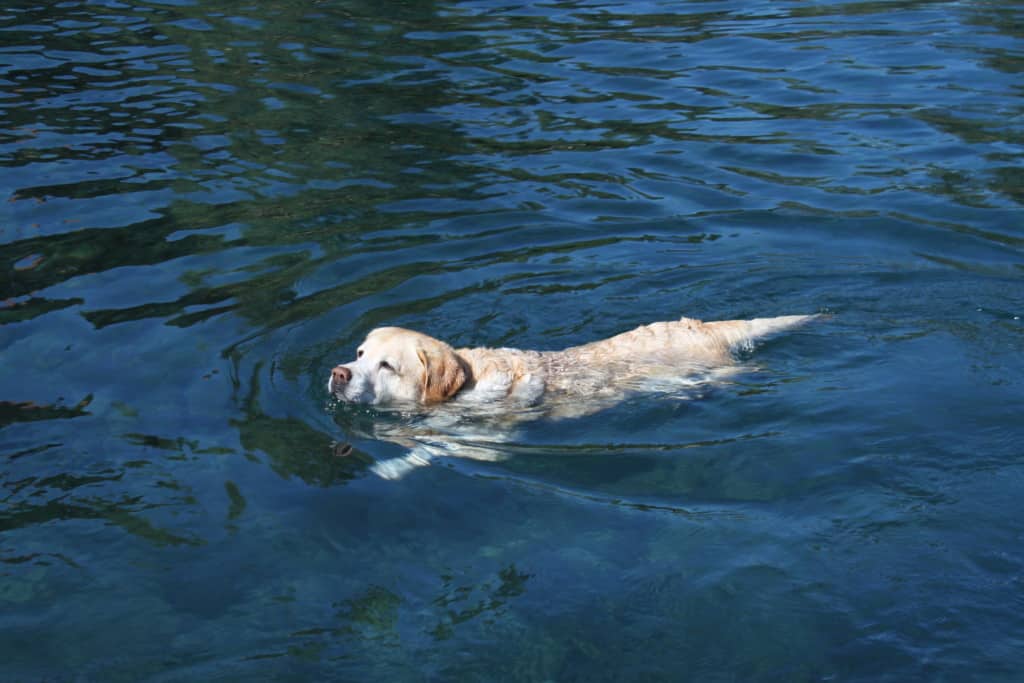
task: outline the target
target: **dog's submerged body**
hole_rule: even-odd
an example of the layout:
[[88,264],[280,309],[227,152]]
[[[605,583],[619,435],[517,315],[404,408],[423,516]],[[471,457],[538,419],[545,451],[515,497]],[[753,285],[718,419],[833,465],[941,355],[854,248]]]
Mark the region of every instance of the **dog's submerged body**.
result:
[[[649,391],[698,378],[721,378],[736,369],[734,352],[752,346],[758,339],[796,327],[813,319],[814,314],[705,323],[692,319],[649,324],[610,338],[558,351],[534,351],[504,348],[456,348],[422,333],[395,327],[373,329],[358,350],[356,361],[334,367],[326,387],[333,396],[345,402],[428,410],[439,413],[468,413],[502,421],[506,426],[537,417],[566,418],[586,415],[611,406],[635,392]],[[409,444],[413,451],[408,469],[436,453],[436,449],[423,452],[423,442],[414,437]],[[395,442],[411,441],[392,437]]]

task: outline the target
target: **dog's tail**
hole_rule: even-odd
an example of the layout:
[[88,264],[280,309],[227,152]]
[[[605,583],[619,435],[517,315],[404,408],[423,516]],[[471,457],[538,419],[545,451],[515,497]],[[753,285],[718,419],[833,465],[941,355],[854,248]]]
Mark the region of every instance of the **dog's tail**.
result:
[[794,328],[821,317],[817,314],[810,315],[793,315],[768,318],[760,318],[749,320],[736,320],[704,323],[706,327],[710,328],[725,341],[731,351],[738,351],[749,350],[756,341]]

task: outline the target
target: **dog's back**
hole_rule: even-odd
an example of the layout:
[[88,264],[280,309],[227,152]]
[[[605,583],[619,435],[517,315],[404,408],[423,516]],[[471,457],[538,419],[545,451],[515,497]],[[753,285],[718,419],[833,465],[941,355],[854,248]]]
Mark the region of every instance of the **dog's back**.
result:
[[631,394],[684,382],[689,384],[719,380],[738,370],[733,353],[751,346],[758,340],[806,323],[817,316],[798,315],[748,320],[722,321],[705,323],[694,319],[651,323],[613,337],[560,351],[539,353],[540,373],[543,378],[545,403],[549,415],[564,417],[585,415],[612,405]]
[[581,363],[596,364],[612,362],[680,362],[715,365],[732,362],[733,353],[751,346],[759,339],[797,327],[817,317],[813,315],[795,315],[747,320],[735,320],[704,323],[700,320],[685,318],[676,321],[651,323],[607,339],[571,348],[561,352],[577,358]]

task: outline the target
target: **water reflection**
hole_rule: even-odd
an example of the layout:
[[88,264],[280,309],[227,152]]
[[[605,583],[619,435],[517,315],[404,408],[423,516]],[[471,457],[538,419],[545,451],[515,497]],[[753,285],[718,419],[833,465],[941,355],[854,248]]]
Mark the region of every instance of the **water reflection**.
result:
[[[2,482],[5,493],[6,509],[0,515],[0,529],[9,532],[22,529],[32,529],[48,523],[78,520],[99,520],[158,546],[200,545],[202,540],[187,532],[178,533],[150,522],[148,512],[161,507],[167,503],[147,501],[141,496],[128,494],[121,485],[125,471],[107,470],[89,475],[78,475],[64,473],[48,477],[30,477],[16,481],[6,480]],[[174,504],[189,503],[186,493],[176,499]],[[46,554],[64,556],[64,552]]]
[[70,407],[57,405],[52,406],[46,405],[40,405],[30,402],[18,402],[0,401],[0,428],[16,423],[60,419],[67,419],[84,416],[90,414],[85,410],[94,399],[90,394],[74,406]]
[[[84,274],[131,265],[148,265],[245,244],[282,246],[327,241],[328,253],[337,255],[337,238],[365,226],[346,228],[341,223],[360,219],[382,200],[419,195],[420,180],[403,172],[456,150],[439,139],[439,127],[387,122],[411,102],[428,109],[442,94],[434,85],[409,85],[409,97],[393,98],[394,92],[360,85],[389,67],[343,57],[371,36],[388,44],[385,36],[359,21],[357,31],[334,32],[334,22],[353,24],[346,12],[309,24],[309,43],[278,43],[279,37],[263,35],[260,43],[239,42],[251,37],[253,27],[234,13],[219,14],[215,7],[135,8],[127,32],[90,43],[104,59],[107,79],[76,73],[77,53],[32,76],[36,92],[46,95],[81,91],[90,119],[107,137],[83,141],[81,127],[33,99],[15,105],[14,111],[54,116],[31,123],[70,133],[91,158],[109,158],[102,180],[94,180],[87,164],[66,165],[70,173],[52,174],[54,164],[15,155],[6,162],[21,169],[28,180],[10,198],[15,209],[76,201],[76,223],[40,226],[44,233],[73,230],[66,240],[22,236],[4,249],[15,260],[33,252],[42,258],[29,277],[16,280],[9,296],[18,297]],[[264,297],[244,307],[257,312],[288,304],[290,287],[318,264],[299,251],[290,267],[282,267],[280,250],[262,269],[284,270],[279,277],[247,289]],[[18,151],[45,150],[44,156],[73,161],[75,156],[57,150],[64,138],[30,133],[14,145]],[[153,219],[111,232],[124,220],[110,215],[108,197],[117,197],[122,206],[141,205]],[[196,292],[178,303],[175,310],[233,299],[236,291]],[[97,325],[138,319],[140,314],[173,316],[167,308],[91,316]],[[273,90],[274,84],[261,78],[270,72],[297,91],[288,96],[262,96],[260,86]],[[309,21],[285,2],[261,10],[284,21]],[[244,225],[244,242],[202,232],[231,224]],[[27,49],[45,51],[47,39],[62,45],[69,37],[66,32],[30,36],[45,42]],[[226,305],[177,322],[185,325],[236,309]],[[343,74],[353,91],[350,96],[325,95]],[[222,112],[246,111],[246,127],[229,125]],[[366,71],[337,74],[329,64],[355,66]],[[418,140],[440,141],[441,149],[431,154]],[[156,93],[166,93],[174,107],[151,101]],[[322,67],[291,69],[308,58]],[[70,22],[82,9],[62,6]],[[136,110],[143,94],[150,98],[141,115]],[[16,60],[10,75],[19,81],[21,63]],[[105,54],[123,52],[132,59],[109,59]],[[142,147],[132,142],[137,136],[152,143]],[[45,176],[49,182],[33,185],[31,179]],[[301,85],[306,78],[319,80],[319,85]],[[98,90],[108,92],[104,97],[87,97]],[[100,219],[103,230],[89,230]],[[360,155],[349,159],[346,148]],[[172,240],[184,228],[189,234]],[[283,222],[297,227],[282,231]],[[307,94],[317,95],[307,107]]]
[[263,413],[259,403],[261,367],[257,365],[250,383],[250,392],[246,400],[243,418],[231,421],[238,430],[243,449],[250,454],[261,453],[268,457],[273,470],[283,476],[295,476],[310,484],[327,486],[350,480],[366,467],[370,459],[352,449],[339,448],[337,442],[328,435],[315,430],[303,421],[295,418],[276,418]]
[[[10,104],[9,129],[21,132],[4,163],[25,175],[11,195],[12,225],[39,225],[40,238],[21,230],[2,250],[10,260],[39,259],[5,287],[21,321],[84,303],[80,297],[35,294],[74,277],[130,266],[148,266],[203,254],[223,256],[203,259],[167,286],[184,292],[166,302],[147,297],[111,308],[85,302],[85,316],[97,327],[154,317],[187,327],[233,312],[273,328],[318,317],[342,302],[393,289],[403,278],[350,288],[308,287],[352,259],[354,242],[369,231],[379,235],[457,214],[544,208],[551,217],[586,208],[604,218],[668,216],[693,210],[732,210],[753,198],[774,196],[778,206],[863,209],[862,195],[891,192],[894,172],[902,189],[948,197],[966,206],[1000,206],[997,194],[1013,197],[1014,173],[996,168],[987,188],[979,185],[975,166],[919,160],[904,131],[945,131],[973,145],[1004,140],[1004,127],[991,119],[992,136],[984,139],[968,104],[944,112],[910,101],[845,102],[829,69],[807,70],[821,65],[877,79],[861,52],[842,62],[844,41],[887,38],[885,23],[853,33],[841,19],[852,5],[825,12],[794,8],[783,38],[732,12],[653,11],[653,7],[632,8],[630,14],[552,7],[542,13],[491,14],[472,8],[439,12],[434,2],[372,9],[336,3],[312,9],[274,2],[256,11],[208,4],[96,10],[69,3],[45,16],[30,8],[10,15],[25,47],[11,55],[7,74],[15,84],[30,78],[34,86]],[[750,40],[779,53],[774,70],[756,67],[765,56],[722,70],[715,43]],[[621,67],[633,48],[653,53],[646,71]],[[840,159],[819,134],[822,126],[833,128],[849,159]],[[746,72],[764,72],[756,89],[762,100],[740,94]],[[1003,13],[978,13],[971,20],[1008,32]],[[63,216],[73,201],[76,222],[46,221],[45,215]],[[97,134],[91,139],[67,112],[77,112]],[[52,96],[69,101],[66,110],[41,105]],[[928,3],[901,3],[903,13],[928,10]],[[439,236],[416,230],[405,246]],[[602,153],[630,149],[628,163]],[[909,71],[903,79],[934,79],[934,74]],[[766,86],[776,81],[783,87],[775,102]],[[872,17],[880,8],[867,4],[856,13]],[[788,79],[803,64],[808,79]],[[870,151],[896,149],[897,157]],[[852,204],[828,195],[853,196]]]

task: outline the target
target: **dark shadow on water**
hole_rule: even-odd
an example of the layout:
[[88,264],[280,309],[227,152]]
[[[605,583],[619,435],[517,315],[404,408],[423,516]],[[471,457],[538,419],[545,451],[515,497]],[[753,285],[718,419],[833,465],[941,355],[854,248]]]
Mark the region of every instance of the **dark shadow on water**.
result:
[[60,419],[68,419],[90,415],[86,409],[94,399],[90,394],[73,406],[62,406],[40,405],[29,402],[18,403],[7,401],[0,401],[0,428],[16,423],[42,421]]
[[31,483],[32,489],[41,491],[57,489],[65,493],[42,504],[31,500],[24,500],[10,504],[0,515],[0,531],[11,531],[19,529],[29,529],[56,522],[65,523],[75,520],[97,520],[118,527],[125,532],[157,546],[200,546],[205,542],[199,537],[175,532],[155,525],[142,513],[161,507],[160,503],[143,503],[139,497],[125,494],[115,499],[77,494],[74,498],[67,498],[79,488],[89,489],[98,483],[118,482],[121,477],[120,473],[107,476],[75,477],[68,475],[59,480],[41,480]]
[[358,451],[315,429],[301,419],[273,417],[265,414],[261,409],[259,399],[262,365],[256,364],[249,382],[249,393],[243,401],[243,418],[231,420],[231,425],[237,430],[244,450],[251,458],[261,453],[267,456],[271,468],[282,477],[296,477],[308,484],[325,487],[341,484],[360,476],[372,459]]

